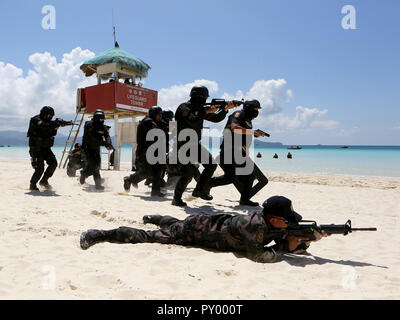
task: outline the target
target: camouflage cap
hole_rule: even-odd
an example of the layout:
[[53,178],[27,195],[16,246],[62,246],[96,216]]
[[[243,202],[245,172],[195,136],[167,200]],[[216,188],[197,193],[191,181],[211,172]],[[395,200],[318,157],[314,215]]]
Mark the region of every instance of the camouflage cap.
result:
[[291,200],[285,197],[281,196],[273,196],[264,201],[263,206],[263,211],[264,213],[285,218],[288,222],[298,222],[302,220],[302,216],[293,210],[293,208]]

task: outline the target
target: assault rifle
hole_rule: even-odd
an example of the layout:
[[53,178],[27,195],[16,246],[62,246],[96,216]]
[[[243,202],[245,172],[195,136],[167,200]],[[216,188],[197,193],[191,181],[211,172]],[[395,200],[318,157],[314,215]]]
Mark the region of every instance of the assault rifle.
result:
[[212,99],[212,101],[204,104],[208,110],[211,106],[217,106],[217,108],[218,110],[225,109],[229,102],[231,102],[237,107],[243,104],[245,99],[239,100],[226,101],[225,99]]
[[51,121],[51,125],[54,127],[63,127],[73,125],[73,121],[66,121],[60,118],[56,118],[55,120]]
[[377,228],[373,227],[367,228],[352,228],[350,219],[345,224],[337,225],[333,224],[321,225],[317,225],[317,222],[310,220],[303,220],[297,223],[289,223],[289,226],[287,228],[270,230],[271,232],[284,238],[289,235],[297,237],[304,237],[310,240],[315,240],[314,231],[320,232],[325,231],[328,235],[335,234],[339,234],[346,235],[352,232],[357,231],[377,231]]

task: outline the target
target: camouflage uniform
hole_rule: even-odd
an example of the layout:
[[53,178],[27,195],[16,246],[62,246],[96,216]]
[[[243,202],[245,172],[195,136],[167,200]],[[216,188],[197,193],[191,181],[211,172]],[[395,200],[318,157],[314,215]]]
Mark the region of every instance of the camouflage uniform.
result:
[[[262,211],[244,215],[219,214],[215,215],[201,214],[191,215],[184,220],[179,220],[169,216],[151,216],[160,218],[154,224],[160,225],[161,229],[152,231],[148,231],[126,227],[106,231],[104,230],[90,230],[82,234],[81,239],[81,246],[84,250],[96,243],[105,241],[117,243],[158,243],[200,247],[213,249],[221,251],[228,251],[241,252],[251,259],[258,262],[273,262],[277,260],[277,253],[284,252],[288,252],[287,242],[278,238],[269,231],[272,227],[264,218]],[[264,247],[273,240],[277,243],[269,248]]]

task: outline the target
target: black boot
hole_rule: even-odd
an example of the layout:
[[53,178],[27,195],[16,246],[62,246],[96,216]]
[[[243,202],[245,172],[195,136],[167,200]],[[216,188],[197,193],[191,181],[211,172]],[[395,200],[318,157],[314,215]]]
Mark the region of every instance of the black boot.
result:
[[36,184],[32,183],[30,183],[30,185],[29,189],[32,191],[39,191],[38,186],[37,188]]
[[86,177],[85,176],[83,173],[83,171],[79,172],[81,173],[79,181],[80,181],[80,184],[84,184],[85,182]]
[[127,193],[128,191],[129,193],[131,184],[129,177],[124,177],[124,189]]
[[153,224],[159,226],[160,224],[160,222],[163,216],[159,215],[146,215],[144,216],[143,217],[143,221],[146,225],[148,223]]
[[80,245],[83,250],[87,249],[91,246],[97,243],[103,242],[106,240],[106,236],[104,231],[101,230],[91,229],[87,231],[82,233],[80,237]]
[[165,197],[165,194],[158,190],[156,191],[154,191],[152,189],[151,196],[160,197]]
[[103,185],[102,187],[102,178],[96,178],[98,177],[94,178],[95,184],[95,189],[97,190],[101,190],[101,191],[105,189]]
[[174,198],[172,202],[172,205],[177,206],[183,207],[188,205],[186,203],[181,200],[183,199],[178,198]]
[[105,189],[105,187],[101,185],[95,185],[95,189],[100,191],[104,191]]
[[213,199],[213,197],[209,194],[206,192],[195,189],[192,193],[192,196],[197,197],[199,197],[204,200],[208,200],[209,201]]
[[43,179],[39,182],[39,186],[40,185],[46,189],[47,190],[51,190],[52,188],[53,187],[49,184],[47,179]]

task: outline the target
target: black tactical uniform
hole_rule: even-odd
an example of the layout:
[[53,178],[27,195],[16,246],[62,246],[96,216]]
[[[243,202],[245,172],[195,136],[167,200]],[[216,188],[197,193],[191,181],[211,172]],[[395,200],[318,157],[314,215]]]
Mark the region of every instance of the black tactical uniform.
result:
[[[160,129],[164,131],[166,138],[166,152],[168,153],[169,147],[169,142],[170,138],[169,131],[169,122],[173,120],[174,116],[173,112],[169,110],[165,110],[161,112],[161,119],[160,121],[156,121],[157,125]],[[167,169],[167,164],[161,164],[161,177],[160,186],[165,188],[167,183],[166,183],[164,179]],[[145,184],[145,185],[149,185],[152,184],[152,179],[151,177],[146,179]],[[168,163],[168,155],[167,156],[166,162]]]
[[150,146],[156,142],[152,141],[147,141],[146,137],[150,130],[155,129],[162,129],[160,123],[157,119],[157,115],[161,115],[162,111],[160,107],[153,107],[149,109],[149,114],[139,122],[137,130],[137,138],[136,159],[135,164],[137,171],[133,174],[127,177],[124,177],[124,189],[129,192],[131,184],[137,187],[138,183],[148,178],[151,178],[152,184],[152,190],[151,195],[163,197],[165,195],[160,190],[161,177],[163,164],[155,163],[157,164],[150,164],[147,159],[146,154],[147,151]]
[[[274,228],[265,218],[265,214],[283,217],[294,224],[303,218],[292,210],[290,199],[276,196],[270,198],[264,202],[264,210],[245,215],[217,214],[218,215],[199,214],[191,215],[184,220],[179,220],[173,217],[156,215],[144,216],[142,221],[160,226],[159,230],[148,231],[126,227],[110,230],[89,230],[83,233],[80,238],[81,249],[86,249],[95,244],[101,242],[124,243],[153,243],[172,244],[210,248],[215,250],[240,252],[256,262],[276,262],[278,254],[290,252],[288,244],[281,234],[273,233]],[[301,243],[296,249],[291,252],[299,253],[308,247]],[[275,245],[266,248],[274,239]]]
[[80,183],[84,184],[87,177],[93,175],[96,189],[103,190],[102,181],[100,174],[101,158],[100,149],[101,145],[107,148],[112,148],[112,143],[107,129],[104,124],[105,116],[103,110],[96,110],[92,120],[86,122],[84,128],[84,132],[82,140],[82,146],[86,159],[85,167],[81,172]]
[[[31,118],[27,135],[29,138],[29,154],[30,152],[32,166],[35,170],[30,181],[30,190],[39,190],[36,185],[39,180],[40,180],[39,184],[43,186],[47,189],[51,189],[48,180],[53,174],[57,166],[57,160],[51,149],[54,143],[54,137],[57,133],[58,127],[51,120],[54,115],[54,109],[48,106],[46,106],[41,109],[40,114]],[[45,172],[44,170],[44,162],[45,160],[48,166]]]
[[[190,129],[194,130],[197,136],[197,141],[190,141],[195,144],[198,151],[198,157],[197,162],[202,164],[204,169],[199,178],[199,180],[192,195],[207,200],[213,199],[208,193],[210,179],[217,166],[211,155],[205,147],[200,144],[204,120],[210,121],[216,123],[222,121],[225,117],[227,113],[224,109],[219,111],[220,112],[207,114],[204,105],[209,96],[207,87],[193,87],[190,94],[191,99],[187,102],[180,105],[177,109],[175,115],[175,120],[177,121],[178,147],[178,154],[181,147],[189,141],[188,137],[185,141],[179,141],[179,135],[182,130],[186,129]],[[178,156],[178,162],[180,165],[181,176],[176,185],[174,196],[173,205],[183,206],[187,205],[182,200],[183,193],[195,174],[195,168],[192,163],[185,164],[181,163]],[[208,159],[207,163],[201,163],[201,159]]]
[[76,171],[83,168],[84,164],[84,157],[81,152],[81,145],[78,143],[76,143],[73,150],[72,150],[70,155],[68,156],[67,175],[70,177],[75,177],[76,175]]
[[[247,158],[246,161],[252,161],[246,154],[244,147],[248,149],[250,147],[252,139],[252,135],[240,135],[233,132],[231,126],[233,122],[241,126],[242,128],[251,130],[253,128],[252,121],[258,115],[258,111],[261,107],[257,100],[251,100],[245,102],[242,110],[234,112],[228,119],[224,132],[225,135],[229,132],[231,141],[226,141],[225,137],[220,148],[220,165],[224,172],[224,175],[217,177],[213,177],[210,181],[210,188],[220,186],[235,183],[241,193],[240,204],[243,205],[258,206],[258,203],[250,201],[250,192],[255,178],[253,172],[248,175],[239,175],[236,173],[236,169],[245,166],[246,162],[240,164],[235,157],[235,153]],[[236,144],[235,145],[235,139],[242,143]]]

